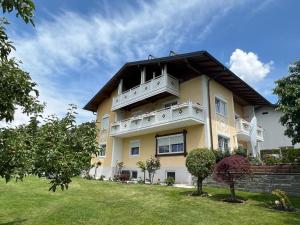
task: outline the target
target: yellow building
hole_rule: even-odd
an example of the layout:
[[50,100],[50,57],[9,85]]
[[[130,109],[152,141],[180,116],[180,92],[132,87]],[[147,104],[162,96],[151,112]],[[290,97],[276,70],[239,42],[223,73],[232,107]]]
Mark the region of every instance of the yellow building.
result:
[[228,150],[232,151],[240,146],[247,148],[249,154],[256,154],[263,139],[263,129],[255,124],[255,107],[271,105],[268,101],[218,61],[206,51],[196,52],[127,63],[116,73],[90,101],[84,108],[93,112],[97,112],[97,120],[99,128],[99,133],[97,139],[101,148],[99,155],[91,160],[100,160],[103,164],[96,170],[97,177],[103,175],[107,178],[113,177],[116,172],[116,166],[118,162],[124,162],[124,169],[131,174],[131,178],[139,178],[144,176],[135,164],[139,161],[145,161],[152,156],[160,158],[161,168],[154,177],[162,181],[169,176],[175,177],[176,183],[191,183],[191,177],[185,166],[185,160],[187,155],[192,149],[205,147],[222,151]]

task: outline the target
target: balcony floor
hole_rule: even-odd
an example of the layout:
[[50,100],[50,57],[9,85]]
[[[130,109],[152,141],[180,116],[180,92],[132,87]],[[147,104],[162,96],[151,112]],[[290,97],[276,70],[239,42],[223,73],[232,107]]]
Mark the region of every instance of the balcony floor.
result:
[[187,119],[182,119],[178,121],[174,121],[163,124],[159,124],[149,127],[143,127],[145,128],[129,131],[124,131],[122,134],[121,132],[116,134],[111,135],[111,136],[116,137],[130,137],[142,135],[151,133],[155,133],[163,131],[171,130],[179,128],[185,129],[183,128],[195,125],[203,125],[204,123],[204,121],[196,120],[197,119],[185,118]]

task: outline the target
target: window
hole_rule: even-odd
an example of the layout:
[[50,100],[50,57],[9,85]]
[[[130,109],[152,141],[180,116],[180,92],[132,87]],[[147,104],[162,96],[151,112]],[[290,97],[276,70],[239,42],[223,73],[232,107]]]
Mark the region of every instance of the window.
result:
[[106,130],[108,130],[109,126],[109,117],[110,116],[106,115],[102,118],[101,127],[101,129]]
[[140,141],[136,140],[135,141],[131,141],[130,144],[130,155],[133,156],[139,156],[140,152]]
[[105,157],[106,149],[106,144],[100,144],[99,155],[99,157]]
[[175,181],[175,172],[167,171],[166,175],[168,179],[169,178],[173,178]]
[[131,179],[137,179],[138,175],[137,171],[131,171]]
[[166,154],[179,153],[183,153],[184,151],[184,141],[183,134],[175,134],[177,135],[173,135],[160,137],[157,138],[157,146],[158,154]]
[[230,139],[226,137],[219,135],[218,138],[218,144],[219,150],[221,150],[223,152],[227,150],[229,150],[229,141]]
[[227,114],[227,103],[219,98],[215,98],[215,107],[216,113],[222,115],[222,116],[226,116]]

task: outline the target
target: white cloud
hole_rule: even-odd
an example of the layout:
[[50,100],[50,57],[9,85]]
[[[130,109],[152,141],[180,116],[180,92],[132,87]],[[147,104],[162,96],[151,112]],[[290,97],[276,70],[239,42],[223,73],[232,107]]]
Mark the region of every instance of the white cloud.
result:
[[260,81],[266,77],[270,72],[273,61],[267,62],[269,63],[264,63],[260,61],[256,53],[250,52],[246,52],[240,49],[236,49],[231,55],[229,65],[231,70],[245,81],[251,83],[249,84],[254,84]]
[[[68,11],[57,14],[50,15],[50,19],[37,21],[35,30],[33,34],[14,32],[12,36],[17,48],[15,55],[24,62],[23,67],[31,74],[33,79],[38,83],[41,95],[41,100],[47,103],[46,114],[56,113],[60,116],[64,114],[68,103],[74,103],[82,107],[121,65],[126,61],[146,58],[149,53],[158,56],[165,55],[170,50],[176,50],[185,45],[187,41],[196,43],[204,39],[216,22],[227,14],[229,10],[243,3],[237,0],[222,1],[214,0],[191,0],[187,1],[177,0],[157,0],[153,1],[139,1],[138,6],[133,6],[126,2],[117,8],[108,6],[103,7],[106,13],[95,13],[88,15],[84,15]],[[95,117],[90,113],[80,110],[79,115],[83,120]]]

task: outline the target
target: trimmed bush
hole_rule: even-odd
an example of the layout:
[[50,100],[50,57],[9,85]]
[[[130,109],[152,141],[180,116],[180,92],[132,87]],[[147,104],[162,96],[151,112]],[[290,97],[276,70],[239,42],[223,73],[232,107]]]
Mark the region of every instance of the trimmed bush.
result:
[[203,149],[195,149],[191,151],[188,155],[186,159],[186,166],[188,170],[191,174],[197,178],[197,194],[199,195],[203,194],[202,185],[203,180],[212,173],[214,165],[216,160],[213,151],[210,150],[206,148],[201,148]]

